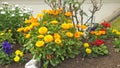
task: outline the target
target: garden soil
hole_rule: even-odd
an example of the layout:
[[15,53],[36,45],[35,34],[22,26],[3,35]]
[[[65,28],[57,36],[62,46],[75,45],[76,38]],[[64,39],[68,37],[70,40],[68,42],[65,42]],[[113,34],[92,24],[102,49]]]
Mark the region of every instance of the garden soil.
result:
[[[67,59],[60,64],[56,67],[52,67],[50,66],[47,68],[120,68],[120,52],[116,52],[114,46],[113,48],[113,43],[112,42],[114,41],[110,40],[106,40],[108,41],[104,43],[107,44],[108,44],[109,51],[109,55],[105,56],[100,56],[96,58],[88,57],[83,58],[80,53],[77,57],[76,55],[76,58],[72,59]],[[27,57],[27,61],[21,64],[15,63],[14,63],[10,65],[4,66],[0,66],[0,68],[24,68],[25,63],[27,62],[32,58],[30,54],[29,54],[24,55]]]

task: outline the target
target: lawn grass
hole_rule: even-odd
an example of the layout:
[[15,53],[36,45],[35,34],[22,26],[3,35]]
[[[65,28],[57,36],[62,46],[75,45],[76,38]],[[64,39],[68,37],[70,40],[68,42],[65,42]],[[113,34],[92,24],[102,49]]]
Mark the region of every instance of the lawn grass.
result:
[[111,24],[112,28],[120,30],[120,16],[116,18]]

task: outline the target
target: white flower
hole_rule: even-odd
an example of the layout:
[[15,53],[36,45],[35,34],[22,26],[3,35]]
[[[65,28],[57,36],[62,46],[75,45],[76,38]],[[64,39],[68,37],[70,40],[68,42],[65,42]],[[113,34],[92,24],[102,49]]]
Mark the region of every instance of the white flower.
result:
[[1,11],[0,13],[3,14],[7,13],[5,11]]
[[1,10],[4,8],[0,7],[0,11]]
[[17,4],[15,4],[15,7],[19,7],[19,5]]
[[13,11],[16,9],[14,8],[10,9]]
[[20,14],[20,16],[23,16],[23,14]]
[[11,15],[12,17],[16,15],[14,14]]
[[23,12],[23,13],[27,13],[30,12],[26,10],[24,11]]
[[1,4],[5,5],[8,5],[8,2],[4,2]]

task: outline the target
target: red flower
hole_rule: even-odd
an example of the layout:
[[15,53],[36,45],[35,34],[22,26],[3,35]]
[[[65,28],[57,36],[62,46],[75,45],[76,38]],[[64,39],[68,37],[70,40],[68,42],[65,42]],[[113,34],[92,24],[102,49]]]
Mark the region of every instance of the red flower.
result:
[[91,43],[93,46],[101,46],[99,45],[104,44],[104,41],[99,39],[96,39],[95,41]]
[[100,24],[102,25],[106,28],[110,28],[111,27],[110,22],[104,22]]

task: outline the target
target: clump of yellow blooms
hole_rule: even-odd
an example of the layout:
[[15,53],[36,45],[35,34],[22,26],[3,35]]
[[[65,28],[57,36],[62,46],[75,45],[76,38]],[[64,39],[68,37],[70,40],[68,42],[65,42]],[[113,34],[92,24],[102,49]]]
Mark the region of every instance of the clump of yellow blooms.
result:
[[85,48],[88,48],[89,46],[89,44],[87,43],[85,43],[83,44]]
[[66,32],[67,37],[73,37],[73,33],[69,32]]
[[23,57],[23,55],[24,55],[22,51],[18,50],[16,50],[15,53],[16,57],[15,55],[14,60],[15,62],[19,62],[21,57]]
[[36,47],[40,47],[44,46],[44,41],[37,41],[36,43]]
[[56,24],[59,22],[57,20],[54,20],[50,22],[55,25]]
[[44,37],[44,41],[47,42],[52,42],[53,40],[53,36],[51,35],[47,35]]
[[60,44],[62,42],[61,39],[57,38],[56,40],[55,38],[55,43]]
[[46,34],[48,30],[47,27],[40,27],[39,29],[39,33],[42,34]]
[[31,37],[31,35],[30,34],[26,34],[25,37],[26,39],[27,37],[27,39]]
[[91,54],[92,52],[93,51],[89,48],[85,48],[87,49],[85,50],[87,54]]
[[114,29],[113,28],[112,33],[114,33],[118,35],[120,35],[120,31],[116,30],[118,29]]
[[65,30],[69,29],[73,27],[73,24],[71,23],[64,23],[61,25],[62,29],[66,29]]

